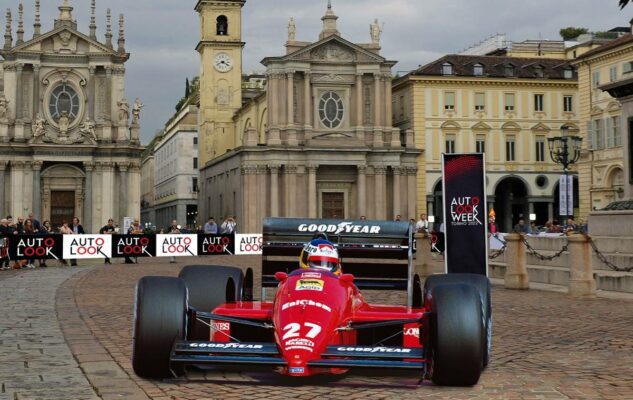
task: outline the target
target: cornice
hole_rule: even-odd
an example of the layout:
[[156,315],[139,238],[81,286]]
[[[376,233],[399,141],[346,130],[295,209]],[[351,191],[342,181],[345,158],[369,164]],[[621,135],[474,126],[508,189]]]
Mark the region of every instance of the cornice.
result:
[[493,80],[479,79],[461,79],[441,77],[411,77],[408,82],[414,85],[442,85],[444,86],[448,84],[467,86],[493,86],[497,87],[502,86],[520,86],[527,87],[531,86],[546,87],[567,87],[578,88],[578,80],[526,80],[522,79],[513,80],[510,78],[507,80],[501,80],[497,79]]
[[572,61],[572,65],[584,65],[606,60],[616,58],[619,56],[624,55],[629,53],[633,53],[633,42],[628,42],[625,47],[619,48],[610,49],[603,53],[599,53],[582,59],[578,61]]

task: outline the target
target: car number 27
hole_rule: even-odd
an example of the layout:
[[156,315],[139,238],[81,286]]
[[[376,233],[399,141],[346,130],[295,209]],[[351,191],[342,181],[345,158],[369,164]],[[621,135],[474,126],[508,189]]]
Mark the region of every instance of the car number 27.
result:
[[[284,340],[300,336],[299,332],[301,329],[301,324],[297,323],[288,323],[282,330],[286,332],[281,339]],[[316,337],[320,333],[322,329],[319,325],[312,323],[304,322],[304,326],[309,329],[305,336],[306,337],[312,339]]]

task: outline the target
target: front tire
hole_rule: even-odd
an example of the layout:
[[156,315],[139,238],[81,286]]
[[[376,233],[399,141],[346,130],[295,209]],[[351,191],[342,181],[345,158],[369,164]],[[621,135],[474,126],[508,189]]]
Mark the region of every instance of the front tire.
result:
[[481,345],[481,339],[483,334],[481,298],[475,286],[464,284],[448,284],[434,287],[430,294],[430,336],[428,346],[430,350],[430,378],[436,385],[453,386],[471,386],[477,383],[483,368],[483,349]]
[[170,368],[170,356],[174,341],[186,339],[187,311],[187,289],[184,281],[178,278],[148,276],[140,279],[136,287],[133,350],[132,362],[135,373],[140,377],[159,379],[182,375],[185,370],[181,367]]

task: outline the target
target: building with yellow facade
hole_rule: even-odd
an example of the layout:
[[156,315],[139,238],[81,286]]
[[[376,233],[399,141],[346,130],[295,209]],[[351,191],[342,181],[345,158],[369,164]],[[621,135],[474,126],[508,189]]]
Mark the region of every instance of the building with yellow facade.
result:
[[592,211],[601,209],[612,202],[633,197],[630,179],[631,174],[627,167],[626,158],[628,122],[623,116],[621,102],[602,89],[615,88],[633,78],[633,37],[630,33],[585,53],[577,58],[574,63],[577,67],[579,83],[579,112],[581,133],[584,138],[581,160],[579,165],[580,189],[580,214],[585,215]]
[[547,141],[548,137],[559,136],[561,126],[567,126],[571,135],[578,134],[578,85],[576,72],[567,60],[550,58],[524,58],[504,56],[447,55],[424,66],[393,82],[394,125],[402,131],[413,130],[417,148],[425,150],[418,160],[417,209],[441,219],[442,211],[441,154],[455,152],[484,152],[487,166],[487,192],[489,207],[496,209],[498,226],[504,231],[509,231],[521,215],[526,218],[535,213],[537,225],[558,217],[558,180],[563,168],[551,161]]

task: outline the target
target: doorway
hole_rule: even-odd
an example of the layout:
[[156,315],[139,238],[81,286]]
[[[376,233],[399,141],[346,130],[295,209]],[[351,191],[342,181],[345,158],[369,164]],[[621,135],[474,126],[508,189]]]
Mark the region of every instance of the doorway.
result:
[[56,229],[61,226],[64,222],[70,224],[75,214],[75,191],[51,191],[51,218],[50,222],[52,227]]
[[323,218],[344,219],[345,217],[345,192],[322,192],[322,212],[321,214]]

